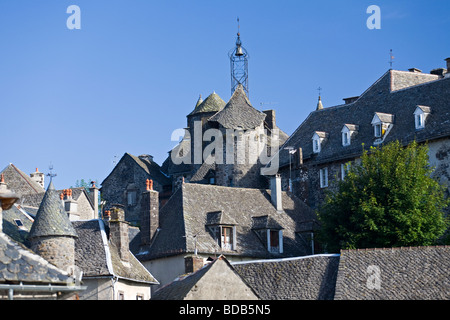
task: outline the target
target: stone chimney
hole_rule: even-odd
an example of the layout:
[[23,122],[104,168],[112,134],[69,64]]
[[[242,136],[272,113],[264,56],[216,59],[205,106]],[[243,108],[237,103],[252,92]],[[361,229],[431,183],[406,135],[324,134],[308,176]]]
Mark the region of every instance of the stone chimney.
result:
[[146,191],[143,192],[141,200],[141,233],[141,245],[149,245],[152,239],[156,233],[159,226],[159,193],[153,189],[153,181],[148,179],[147,178],[146,185]]
[[70,189],[64,189],[62,194],[64,203],[64,208],[69,217],[71,221],[78,220],[79,220],[78,205],[77,201],[73,199],[72,194],[72,190]]
[[273,177],[271,177],[271,200],[277,211],[283,211],[282,202],[281,179],[281,176],[278,174],[277,174]]
[[36,168],[36,171],[30,174],[31,179],[39,184],[43,188],[45,187],[44,180],[45,176],[44,173],[39,172],[38,168]]
[[99,217],[99,201],[98,203],[99,195],[99,189],[96,187],[95,182],[96,181],[91,181],[91,187],[89,190],[89,196],[94,208],[94,215],[93,219],[98,219]]
[[266,110],[262,112],[266,114],[265,122],[266,122],[269,129],[274,129],[276,126],[276,121],[275,110]]
[[119,253],[120,259],[124,262],[129,262],[130,258],[128,228],[128,224],[125,220],[125,214],[123,209],[117,206],[110,209],[111,214],[110,223],[110,236],[109,241],[114,244],[117,249]]
[[185,257],[184,256],[185,268],[185,273],[192,273],[197,271],[203,267],[204,265],[204,261],[202,257],[195,255],[190,255]]

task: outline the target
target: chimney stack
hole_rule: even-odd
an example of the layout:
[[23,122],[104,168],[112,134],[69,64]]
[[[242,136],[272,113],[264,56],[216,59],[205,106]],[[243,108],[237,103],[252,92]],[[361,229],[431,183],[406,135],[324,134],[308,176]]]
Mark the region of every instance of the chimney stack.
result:
[[281,177],[279,174],[276,174],[275,176],[271,178],[271,200],[277,211],[283,211],[282,202],[281,179]]
[[89,196],[94,208],[94,215],[93,219],[99,219],[99,201],[98,203],[99,195],[99,190],[97,187],[96,188],[95,181],[91,181],[92,186],[91,187],[89,190]]
[[123,209],[117,206],[110,209],[111,214],[109,223],[110,227],[110,242],[115,245],[119,252],[120,259],[124,262],[129,262],[129,254],[130,256],[129,247],[128,224],[125,220],[125,214]]
[[445,60],[447,64],[447,74],[450,74],[450,57],[448,58],[445,59]]
[[265,114],[266,114],[265,122],[267,123],[268,128],[272,130],[273,129],[276,127],[276,121],[275,110],[266,110],[262,112]]
[[45,176],[44,173],[39,172],[38,168],[36,168],[36,171],[30,174],[31,179],[36,182],[43,188],[44,188],[45,184],[44,185],[44,180]]
[[3,210],[7,210],[12,207],[13,204],[18,200],[18,196],[9,190],[8,191],[7,186],[5,182],[3,172],[0,176],[0,233],[2,232],[2,228],[3,216],[2,212]]
[[153,189],[153,181],[148,179],[147,178],[146,185],[146,191],[143,192],[141,200],[141,245],[149,245],[152,239],[156,233],[159,226],[159,193]]
[[77,201],[73,199],[72,194],[72,190],[70,189],[64,189],[63,192],[64,208],[69,217],[71,221],[79,220],[78,205]]

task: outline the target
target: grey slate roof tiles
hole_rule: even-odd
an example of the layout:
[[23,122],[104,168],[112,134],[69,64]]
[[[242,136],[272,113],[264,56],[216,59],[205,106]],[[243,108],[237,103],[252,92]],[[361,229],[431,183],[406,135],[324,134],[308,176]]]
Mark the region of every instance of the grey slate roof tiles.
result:
[[339,254],[333,255],[318,255],[294,258],[290,259],[255,261],[240,263],[232,263],[233,267],[236,271],[263,300],[333,300],[339,259]]
[[[371,122],[376,112],[393,115],[393,120],[390,116],[386,121],[393,121],[393,128],[386,137],[385,142],[399,140],[406,144],[414,140],[423,142],[450,135],[450,78],[441,78],[437,76],[390,70],[379,79],[356,100],[352,103],[329,107],[316,111],[311,112],[307,118],[286,141],[285,146],[290,146],[296,149],[302,148],[304,159],[319,164],[344,159],[349,159],[362,154],[362,143],[367,148],[375,143],[374,130]],[[420,130],[415,129],[414,111],[418,105],[425,106],[432,112],[427,118],[425,128]],[[343,146],[341,131],[344,125],[349,123],[358,126],[358,134],[352,137],[350,146]],[[320,154],[314,154],[311,139],[315,131],[327,132],[328,136],[322,146]],[[289,164],[289,153],[282,147],[280,151],[280,165]]]
[[224,108],[209,119],[209,121],[214,121],[220,123],[224,128],[235,129],[240,128],[244,130],[253,129],[260,125],[265,119],[266,115],[252,107],[243,89],[242,85],[238,85],[229,101]]
[[63,236],[78,237],[67,214],[62,206],[58,192],[55,189],[52,182],[51,182],[44,196],[29,234],[29,239],[46,236]]
[[[227,255],[236,255],[263,258],[309,254],[309,245],[304,245],[296,232],[300,229],[302,222],[311,220],[315,218],[313,211],[300,200],[284,191],[282,195],[284,212],[277,212],[270,199],[270,190],[225,187],[210,185],[183,183],[167,203],[160,210],[160,230],[154,239],[150,248],[142,248],[141,252],[137,254],[140,260],[151,259],[189,252],[194,252],[196,248],[199,253],[211,254],[220,253]],[[276,225],[278,229],[283,228],[284,248],[283,254],[269,253],[265,243],[260,239],[253,229],[254,217],[265,217],[269,217],[270,226]],[[236,226],[236,246],[233,250],[222,252],[213,233],[207,225],[221,220]],[[265,225],[268,220],[264,220]]]
[[66,272],[57,268],[35,253],[18,243],[14,241],[2,232],[0,232],[0,283],[16,283],[23,282],[24,284],[29,283],[54,284],[66,284],[68,280],[72,282]]

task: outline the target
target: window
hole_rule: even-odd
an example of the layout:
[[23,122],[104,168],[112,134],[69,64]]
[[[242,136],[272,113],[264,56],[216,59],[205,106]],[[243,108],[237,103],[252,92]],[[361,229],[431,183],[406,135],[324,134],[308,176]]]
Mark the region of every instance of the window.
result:
[[136,296],[136,300],[144,300],[144,294],[139,294],[139,292]]
[[325,132],[316,131],[313,136],[312,138],[313,148],[313,152],[316,153],[320,153],[321,151],[322,145],[327,136],[327,133]]
[[328,187],[328,168],[326,167],[321,169],[320,168],[319,174],[320,182],[320,186],[321,188],[325,188]]
[[128,191],[127,194],[127,202],[129,206],[133,206],[136,205],[136,191]]
[[374,136],[378,138],[382,136],[382,126],[380,122],[379,124],[375,124],[374,129]]
[[118,294],[117,299],[120,300],[125,300],[125,295],[123,291],[118,291]]
[[282,246],[283,241],[282,234],[282,230],[274,230],[268,229],[267,232],[267,241],[268,251],[272,253],[283,253],[283,244]]
[[342,142],[343,146],[347,146],[350,145],[350,132],[347,131],[342,133]]
[[341,164],[341,180],[343,181],[347,175],[350,168],[350,163],[344,163],[346,164]]
[[231,227],[221,227],[221,245],[222,249],[227,250],[233,250],[233,228]]
[[414,111],[415,123],[415,129],[418,130],[425,128],[425,125],[426,119],[430,113],[431,111],[430,107],[424,106],[417,106],[415,112]]

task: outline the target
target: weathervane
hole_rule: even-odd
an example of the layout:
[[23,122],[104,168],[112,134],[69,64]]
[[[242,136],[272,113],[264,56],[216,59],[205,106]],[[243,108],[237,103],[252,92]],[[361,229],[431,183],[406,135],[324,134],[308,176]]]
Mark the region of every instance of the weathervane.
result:
[[52,182],[53,177],[56,177],[57,175],[57,174],[52,172],[53,168],[53,166],[50,162],[49,168],[50,172],[46,175],[50,177],[50,182]]
[[394,61],[393,62],[394,58],[394,57],[392,53],[392,49],[390,49],[390,53],[389,57],[390,57],[389,63],[390,65],[390,69],[392,69],[392,65]]

